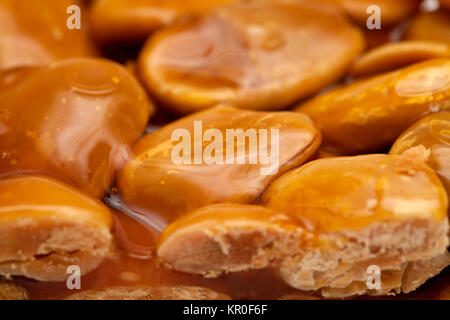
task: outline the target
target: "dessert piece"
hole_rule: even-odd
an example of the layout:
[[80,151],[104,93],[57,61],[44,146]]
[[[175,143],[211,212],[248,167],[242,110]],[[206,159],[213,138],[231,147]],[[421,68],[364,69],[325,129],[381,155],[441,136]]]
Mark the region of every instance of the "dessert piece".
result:
[[81,18],[81,29],[68,29],[67,20],[71,18],[67,12],[68,8],[73,5],[84,8],[79,0],[19,0],[0,0],[0,70],[14,67],[44,65],[61,59],[94,55],[95,51],[89,41],[85,30],[86,26]]
[[420,152],[425,148],[431,153],[427,163],[438,175],[450,196],[450,113],[446,112],[439,112],[422,118],[406,130],[395,142],[390,151],[391,154],[400,154],[411,148],[415,148],[416,152]]
[[390,146],[405,129],[421,117],[430,113],[446,110],[450,110],[450,59],[434,59],[406,67],[400,70],[358,81],[350,85],[341,87],[319,96],[299,106],[296,110],[310,116],[318,126],[323,135],[324,145],[346,154],[366,153],[382,151]]
[[419,0],[394,0],[396,1],[388,0],[320,0],[321,2],[334,4],[344,10],[350,17],[361,25],[365,27],[368,18],[374,13],[372,9],[368,12],[369,7],[374,5],[379,7],[381,27],[390,26],[398,23],[412,15],[418,7],[421,1]]
[[[212,277],[225,273],[272,267],[292,287],[305,291],[316,291],[326,297],[341,297],[364,294],[378,295],[412,291],[429,278],[437,274],[450,263],[450,256],[447,252],[448,239],[447,196],[437,176],[425,163],[427,154],[405,152],[402,156],[390,155],[375,155],[333,158],[314,161],[286,173],[272,183],[262,196],[261,202],[268,207],[237,205],[214,205],[201,208],[181,217],[166,228],[159,239],[157,255],[166,265],[177,270]],[[367,270],[374,265],[380,269],[381,287],[370,289],[366,283],[370,275]]]
[[133,76],[128,73],[125,68],[115,63],[98,59],[79,58],[60,61],[43,68],[24,68],[3,72],[0,76],[0,174],[16,172],[39,172],[57,177],[97,197],[103,196],[109,187],[119,161],[128,149],[130,143],[135,142],[144,131],[152,107],[149,103],[143,90]]
[[20,286],[11,281],[8,281],[0,278],[0,301],[3,300],[28,300],[28,294],[26,290]]
[[119,286],[100,289],[86,290],[72,295],[66,298],[66,300],[229,300],[230,298],[226,295],[206,288],[190,286],[157,287],[128,287]]
[[[450,263],[447,247],[448,243],[447,195],[438,178],[425,163],[428,153],[406,152],[401,156],[383,155],[373,155],[325,159],[314,161],[285,174],[271,184],[262,197],[262,203],[273,210],[300,217],[309,222],[311,239],[301,245],[301,252],[292,255],[283,260],[280,266],[280,273],[284,280],[292,286],[302,290],[320,290],[324,297],[340,297],[358,294],[378,295],[412,291],[427,279],[437,274]],[[370,275],[367,270],[373,264],[381,271],[381,283],[379,288],[369,289],[366,283]],[[420,280],[412,274],[415,269],[420,270]],[[428,268],[426,264],[434,264],[436,268]]]
[[112,42],[131,43],[145,40],[150,34],[156,30],[175,22],[181,16],[193,13],[201,13],[213,7],[230,2],[235,0],[191,0],[187,1],[179,0],[95,0],[89,9],[89,14],[90,30],[96,41],[103,44]]
[[181,217],[167,227],[162,233],[158,242],[157,254],[166,266],[180,271],[212,277],[216,277],[222,273],[242,271],[265,268],[277,264],[284,258],[299,251],[301,245],[309,235],[307,230],[303,230],[302,219],[294,217],[254,205],[226,204],[218,204],[200,208]]
[[443,58],[450,57],[450,47],[445,43],[426,41],[400,41],[402,42],[389,43],[374,49],[366,53],[356,60],[351,70],[351,74],[356,77],[364,76],[368,76],[394,70],[418,62],[435,58]]
[[66,272],[68,267],[74,265],[79,267],[82,275],[96,268],[108,253],[112,240],[110,230],[112,226],[112,218],[109,209],[100,202],[92,199],[72,187],[51,178],[36,176],[19,176],[0,179],[0,275],[9,276],[23,276],[41,281],[65,281],[69,276]]
[[442,42],[450,44],[450,12],[443,10],[433,12],[423,12],[417,15],[411,22],[405,33],[405,39],[412,40],[418,40],[431,41]]
[[363,51],[364,41],[361,32],[350,24],[339,12],[336,8],[306,0],[282,0],[278,1],[254,0],[222,6],[210,11],[204,15],[193,17],[157,33],[148,40],[141,52],[138,63],[140,75],[144,83],[157,99],[173,112],[179,114],[186,114],[213,106],[219,103],[227,103],[247,109],[267,110],[282,109],[299,100],[338,80],[345,72],[356,55]]
[[142,213],[157,213],[167,221],[172,221],[179,216],[201,206],[217,203],[253,203],[270,182],[284,172],[301,164],[313,154],[320,144],[321,138],[312,121],[306,115],[289,112],[269,112],[247,111],[227,106],[219,106],[181,119],[170,124],[157,131],[142,138],[132,149],[133,156],[120,172],[118,178],[119,193],[127,205]]

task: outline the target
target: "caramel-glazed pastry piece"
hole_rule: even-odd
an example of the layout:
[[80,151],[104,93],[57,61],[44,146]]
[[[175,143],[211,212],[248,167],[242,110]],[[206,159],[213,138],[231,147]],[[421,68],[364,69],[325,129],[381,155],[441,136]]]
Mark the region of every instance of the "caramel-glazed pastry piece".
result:
[[356,77],[364,76],[368,76],[389,71],[403,67],[425,60],[436,58],[443,58],[450,57],[450,47],[445,43],[426,41],[400,41],[402,42],[389,43],[374,49],[366,53],[356,60],[351,70],[351,74]]
[[177,217],[194,209],[208,204],[219,203],[252,203],[271,181],[287,170],[301,164],[314,153],[320,144],[321,138],[313,123],[306,115],[289,112],[274,113],[242,110],[226,106],[219,106],[178,120],[143,138],[133,147],[133,157],[121,171],[118,180],[119,193],[128,205],[141,212],[156,212],[162,214],[167,221],[171,221]]
[[79,58],[54,63],[47,67],[18,69],[0,74],[0,174],[15,172],[42,172],[62,179],[86,191],[95,197],[101,197],[109,187],[119,160],[131,143],[135,142],[145,129],[151,108],[143,90],[133,76],[122,66],[105,60]]
[[192,13],[201,13],[215,6],[231,2],[236,0],[190,0],[188,1],[180,0],[97,0],[91,5],[89,13],[90,31],[97,41],[101,43],[118,42],[138,42],[144,40],[154,31],[175,22],[181,16]]
[[[336,297],[358,294],[386,294],[394,292],[408,292],[414,289],[428,278],[440,272],[450,261],[447,251],[448,239],[447,235],[448,227],[447,211],[448,201],[445,190],[434,172],[425,164],[427,153],[407,152],[401,156],[383,155],[373,155],[325,159],[314,161],[285,174],[271,184],[262,197],[262,203],[273,210],[304,219],[312,238],[301,244],[301,250],[283,260],[280,267],[280,273],[284,280],[292,286],[302,290],[321,290],[322,295]],[[381,289],[369,290],[365,283],[368,278],[367,267],[375,265],[381,269]],[[418,275],[411,275],[408,268],[413,263],[416,269],[423,267]],[[440,266],[436,270],[423,266],[423,260]]]
[[218,204],[200,208],[181,217],[166,228],[161,235],[158,242],[157,255],[168,267],[185,272],[203,275],[207,277],[215,277],[225,272],[236,272],[264,268],[280,262],[282,258],[299,251],[298,249],[306,236],[301,228],[302,220],[255,205],[225,204]]
[[429,166],[434,169],[446,188],[450,196],[450,113],[446,112],[441,112],[426,116],[418,121],[405,131],[396,141],[392,147],[390,153],[393,154],[400,154],[413,147],[421,147],[430,150],[430,157],[428,163]]
[[11,281],[3,280],[0,277],[0,301],[3,300],[28,300],[28,293],[25,289]]
[[368,8],[373,5],[380,7],[381,23],[381,27],[387,26],[391,26],[402,21],[414,13],[418,7],[421,1],[419,0],[341,0],[320,0],[321,2],[330,3],[336,5],[345,11],[350,17],[361,25],[366,27],[366,22],[373,12],[373,11],[368,12]]
[[430,113],[446,110],[450,110],[450,59],[435,59],[423,62],[389,73],[356,82],[350,85],[339,88],[310,100],[295,110],[309,115],[317,124],[323,135],[324,145],[346,154],[366,153],[382,151],[390,146],[401,133],[419,118]]
[[242,2],[217,8],[202,16],[189,19],[159,32],[149,39],[139,57],[139,71],[146,86],[168,108],[177,114],[185,114],[213,106],[220,102],[224,102],[248,109],[269,110],[281,109],[304,97],[309,95],[339,79],[345,72],[355,56],[363,50],[364,42],[361,32],[347,22],[337,9],[306,0],[283,0],[277,1],[255,0]]
[[[286,173],[272,183],[262,196],[262,203],[268,207],[241,205],[213,205],[197,209],[175,221],[164,230],[158,242],[157,255],[167,266],[180,271],[214,277],[226,272],[233,272],[270,267],[274,268],[288,284],[295,288],[306,291],[317,291],[327,297],[340,297],[363,294],[377,295],[412,291],[429,278],[437,274],[450,263],[450,256],[447,252],[448,239],[447,196],[437,176],[425,163],[426,154],[406,153],[401,156],[385,155],[374,155],[317,160]],[[377,265],[382,271],[381,287],[376,290],[369,290],[365,283],[368,278],[367,267]]]
[[119,286],[100,289],[86,290],[72,295],[66,298],[66,300],[229,300],[230,298],[226,295],[206,288],[190,286],[166,287],[128,287]]
[[417,15],[411,22],[408,28],[405,33],[405,39],[412,40],[418,40],[431,41],[442,42],[446,43],[450,45],[450,13],[447,9],[434,12],[423,12]]
[[75,29],[70,30],[67,26],[67,20],[71,15],[66,13],[70,5],[76,5],[80,7],[82,17],[84,8],[80,1],[74,0],[0,0],[0,70],[21,66],[27,66],[44,65],[54,61],[67,58],[89,56],[94,55],[95,51],[89,41],[85,29],[84,21],[82,18],[81,30]]
[[77,265],[83,275],[97,267],[109,251],[112,239],[110,231],[112,224],[112,217],[109,209],[100,202],[92,199],[79,191],[54,179],[38,176],[21,176],[0,179],[0,275],[18,275],[42,281],[62,281],[68,277],[66,270],[68,266]]

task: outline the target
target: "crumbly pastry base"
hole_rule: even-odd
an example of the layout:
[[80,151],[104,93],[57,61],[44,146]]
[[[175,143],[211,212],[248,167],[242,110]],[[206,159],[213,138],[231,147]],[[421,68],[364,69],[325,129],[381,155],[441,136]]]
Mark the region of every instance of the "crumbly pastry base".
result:
[[10,223],[0,223],[0,274],[7,276],[23,276],[41,281],[62,281],[67,279],[66,268],[71,265],[77,265],[83,274],[95,269],[110,252],[112,237],[107,227],[88,226],[83,224],[50,222],[48,226],[41,224],[37,225],[33,220],[20,219]]
[[0,279],[0,300],[27,300],[29,299],[28,294],[26,290],[20,286],[10,281],[2,279]]
[[206,288],[191,286],[161,287],[131,287],[117,286],[101,289],[97,289],[89,290],[74,294],[66,298],[66,300],[229,300],[230,298],[226,295]]
[[[222,225],[203,228],[201,233],[197,228],[185,230],[161,246],[158,251],[160,258],[170,267],[177,270],[209,277],[216,277],[223,273],[233,272],[272,267],[277,270],[284,281],[294,288],[305,291],[317,291],[324,297],[337,298],[358,295],[387,295],[411,292],[450,264],[450,255],[447,251],[448,241],[448,221],[437,222],[424,219],[416,219],[404,221],[375,223],[361,230],[344,230],[326,233],[314,238],[314,243],[305,231],[266,225]],[[368,289],[366,282],[368,278],[367,266],[377,265],[381,271],[381,288],[377,290]]]

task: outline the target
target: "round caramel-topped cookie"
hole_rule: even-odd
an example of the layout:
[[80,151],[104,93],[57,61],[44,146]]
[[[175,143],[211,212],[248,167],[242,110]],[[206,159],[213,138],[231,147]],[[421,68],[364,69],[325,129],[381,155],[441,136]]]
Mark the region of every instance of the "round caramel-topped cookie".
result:
[[369,51],[356,60],[351,71],[352,75],[357,77],[362,76],[368,76],[393,70],[418,62],[430,59],[450,57],[450,45],[444,43],[429,41],[401,41],[399,42],[389,43],[376,48]]
[[187,116],[143,137],[132,149],[132,156],[118,175],[117,183],[120,195],[128,206],[147,215],[158,213],[167,223],[193,209],[213,203],[253,203],[272,180],[284,172],[305,162],[319,147],[321,140],[320,134],[310,119],[306,115],[290,112],[263,112],[242,110],[227,106],[220,106]]
[[79,17],[80,29],[69,29],[67,25],[76,21],[71,19],[67,11],[77,13],[70,7],[75,5],[82,8],[81,1],[75,0],[42,0],[38,1],[32,0],[1,0],[0,5],[0,70],[19,66],[42,65],[64,58],[88,56],[93,55],[96,51],[90,46],[83,22],[81,9]]
[[104,44],[112,42],[123,42],[130,43],[144,40],[152,32],[171,23],[184,14],[199,13],[216,6],[236,0],[163,0],[98,0],[92,3],[89,14],[90,29],[96,41]]
[[441,58],[424,61],[395,71],[361,80],[349,85],[341,87],[310,100],[299,107],[297,111],[308,114],[317,124],[323,135],[324,145],[344,154],[351,154],[377,152],[385,151],[402,132],[421,117],[430,113],[450,110],[450,59]]
[[234,4],[218,8],[205,15],[186,20],[154,35],[144,46],[139,59],[139,71],[144,83],[151,92],[172,111],[179,114],[185,114],[207,108],[221,102],[226,102],[242,108],[263,110],[282,109],[301,98],[309,95],[339,79],[345,72],[355,56],[361,52],[364,46],[364,41],[360,31],[353,27],[335,8],[309,1],[269,1],[259,0]]

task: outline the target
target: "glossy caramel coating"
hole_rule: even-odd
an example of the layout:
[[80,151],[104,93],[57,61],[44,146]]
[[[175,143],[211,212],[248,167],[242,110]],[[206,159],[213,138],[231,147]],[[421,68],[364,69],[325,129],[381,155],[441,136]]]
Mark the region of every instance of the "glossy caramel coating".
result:
[[404,132],[395,142],[390,151],[391,154],[400,154],[412,147],[420,146],[421,145],[430,150],[431,154],[428,163],[435,171],[440,178],[446,188],[448,193],[450,194],[450,113],[446,112],[441,112],[426,116],[415,123]]
[[450,46],[444,43],[425,41],[402,41],[400,42],[388,43],[367,52],[355,61],[351,70],[351,74],[356,77],[365,76],[369,76],[398,69],[421,61],[437,58],[445,58],[450,57]]
[[445,10],[440,10],[435,12],[423,12],[417,15],[411,22],[405,33],[405,39],[410,40],[419,40],[441,42],[445,43],[450,44],[450,12]]
[[441,111],[450,110],[450,59],[436,59],[423,62],[389,73],[369,78],[334,90],[317,97],[295,109],[310,116],[317,124],[323,135],[324,145],[346,154],[366,153],[383,151],[390,146],[401,133],[419,118],[430,113]]
[[[179,218],[166,228],[159,239],[157,253],[159,258],[167,265],[176,270],[215,278],[224,273],[252,270],[269,267],[274,268],[289,285],[300,290],[317,291],[324,297],[343,297],[363,294],[378,295],[412,291],[450,264],[450,256],[447,252],[449,227],[446,212],[449,200],[436,174],[425,164],[427,153],[421,149],[416,152],[407,151],[402,156],[380,155],[335,158],[314,161],[284,174],[272,183],[262,196],[261,203],[267,207],[231,204],[211,205],[197,209]],[[375,262],[382,270],[384,277],[382,287],[376,290],[369,290],[364,284],[367,277],[366,268]]]
[[299,168],[289,171],[272,183],[262,196],[262,203],[271,209],[293,215],[301,216],[308,221],[312,231],[316,233],[322,233],[344,229],[360,229],[377,222],[384,221],[400,221],[406,219],[424,218],[433,220],[437,222],[445,220],[448,203],[446,194],[438,178],[430,168],[425,165],[413,169],[413,174],[406,174],[402,167],[401,157],[390,155],[367,155],[363,156],[330,158],[310,162]]
[[138,42],[146,39],[154,31],[173,23],[181,16],[194,13],[200,13],[219,5],[228,3],[235,0],[191,0],[187,1],[179,0],[95,0],[89,9],[89,14],[90,30],[96,41],[101,43],[120,42]]
[[112,240],[110,230],[112,226],[112,217],[108,208],[99,201],[91,199],[86,195],[72,187],[51,178],[39,176],[21,176],[17,177],[0,179],[0,275],[20,275],[42,281],[61,281],[67,278],[66,268],[71,265],[78,265],[83,275],[97,267],[109,251]]
[[[411,292],[450,264],[450,256],[447,252],[449,227],[447,217],[448,199],[444,188],[435,173],[425,164],[428,154],[421,149],[405,152],[402,156],[382,155],[373,155],[316,160],[285,174],[271,184],[262,197],[262,203],[272,210],[278,211],[294,217],[301,217],[313,236],[302,244],[302,251],[284,259],[279,266],[280,275],[289,285],[302,290],[320,290],[322,296],[336,298],[362,294],[381,295]],[[373,290],[366,285],[368,267],[375,263],[379,267],[383,278],[380,288]]]
[[25,172],[42,172],[62,179],[88,192],[95,197],[101,197],[109,187],[119,160],[130,146],[144,131],[151,109],[144,91],[133,77],[120,65],[105,60],[80,58],[61,61],[42,68],[25,68],[6,72],[0,75],[0,175]]
[[365,27],[367,20],[372,13],[368,13],[367,10],[371,5],[376,5],[380,7],[381,21],[381,27],[390,26],[400,22],[413,14],[418,7],[421,1],[419,0],[342,0],[320,0],[320,1],[333,4],[344,10],[350,17],[361,25]]
[[[299,165],[312,155],[320,144],[321,139],[311,120],[304,115],[287,112],[274,113],[242,110],[225,106],[219,106],[178,120],[143,138],[133,147],[133,157],[121,171],[118,178],[119,193],[127,205],[141,212],[148,213],[157,212],[167,221],[172,221],[177,217],[191,210],[208,204],[219,203],[252,203],[274,178],[291,168]],[[218,129],[223,135],[223,164],[211,163],[204,161],[200,164],[194,164],[195,151],[190,152],[191,164],[177,164],[172,161],[172,150],[178,142],[170,139],[175,129],[186,129],[190,132],[191,146],[194,147],[194,121],[202,121],[203,132],[210,128]],[[249,148],[248,138],[245,143],[245,164],[237,164],[237,160],[230,164],[226,164],[226,143],[231,142],[236,153],[238,146],[237,139],[226,141],[226,129],[256,129],[268,129],[267,150],[258,148],[254,150]],[[260,156],[266,151],[270,153],[272,149],[271,136],[271,129],[279,129],[279,169],[271,174],[262,174],[262,169],[269,166],[258,161],[254,164],[250,164],[250,156]],[[203,151],[211,143],[204,140],[202,145]]]
[[[95,54],[95,50],[89,42],[83,18],[84,6],[77,0],[0,0],[0,70],[14,67],[44,65],[64,58],[91,56]],[[75,29],[71,30],[67,28],[66,22],[70,15],[65,12],[70,5],[78,5],[81,9],[81,30]]]
[[185,114],[207,108],[223,102],[247,109],[268,110],[282,109],[334,82],[344,74],[355,56],[363,50],[364,42],[361,32],[350,24],[335,8],[305,0],[284,0],[278,1],[252,0],[217,8],[202,16],[189,19],[159,32],[149,39],[142,50],[139,58],[138,69],[145,85],[162,103],[174,113]]

